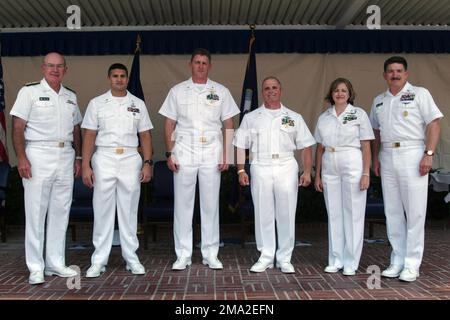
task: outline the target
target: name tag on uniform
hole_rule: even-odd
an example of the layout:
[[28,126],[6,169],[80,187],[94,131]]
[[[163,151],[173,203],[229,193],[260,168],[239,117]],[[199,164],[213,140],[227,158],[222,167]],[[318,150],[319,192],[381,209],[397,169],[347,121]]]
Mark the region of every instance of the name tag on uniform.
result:
[[135,113],[140,113],[140,109],[138,108],[133,107],[129,107],[128,106],[127,111]]
[[383,102],[381,102],[375,105],[375,113],[377,114],[379,113],[381,108],[379,107],[383,106]]
[[76,106],[76,103],[69,99],[69,100],[66,101],[66,103],[71,104]]
[[50,101],[50,97],[39,97],[39,101]]

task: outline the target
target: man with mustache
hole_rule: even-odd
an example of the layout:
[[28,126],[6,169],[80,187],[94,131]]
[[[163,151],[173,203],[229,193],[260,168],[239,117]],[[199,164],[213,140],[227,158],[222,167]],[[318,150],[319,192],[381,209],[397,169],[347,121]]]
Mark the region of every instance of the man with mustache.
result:
[[375,98],[371,110],[370,117],[375,136],[373,147],[373,170],[377,176],[381,176],[388,237],[392,248],[390,266],[382,272],[382,276],[392,278],[398,277],[403,281],[415,281],[419,275],[419,268],[423,257],[424,241],[424,227],[426,215],[427,203],[428,173],[432,166],[432,161],[435,149],[439,139],[440,127],[439,119],[443,117],[428,90],[424,88],[411,85],[408,81],[407,61],[403,57],[395,56],[386,60],[384,64],[384,78],[388,85],[389,89]]
[[[46,276],[55,275],[62,277],[68,277],[77,276],[77,271],[65,266],[65,241],[70,209],[71,205],[74,176],[79,176],[81,172],[81,145],[80,124],[82,119],[78,105],[75,92],[61,84],[63,78],[67,71],[67,66],[64,57],[55,52],[45,55],[41,68],[44,78],[39,82],[28,83],[19,92],[13,107],[10,113],[13,117],[13,142],[18,162],[18,171],[23,183],[26,221],[25,240],[26,263],[30,273],[29,284],[39,284],[44,282],[44,268]],[[48,237],[45,243],[46,249],[46,258],[44,262],[43,255],[45,233]],[[45,224],[47,224],[47,231],[45,232]]]

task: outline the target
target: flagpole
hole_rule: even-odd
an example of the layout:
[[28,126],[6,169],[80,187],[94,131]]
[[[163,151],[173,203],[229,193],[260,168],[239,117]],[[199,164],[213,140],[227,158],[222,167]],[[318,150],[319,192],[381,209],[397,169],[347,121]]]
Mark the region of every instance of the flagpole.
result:
[[[239,124],[240,124],[245,114],[252,111],[258,107],[258,90],[256,66],[256,58],[254,45],[256,40],[255,34],[254,32],[256,28],[255,24],[249,25],[250,33],[248,47],[248,55],[241,98]],[[234,184],[232,190],[229,208],[230,212],[235,212],[239,204],[240,198],[240,188],[237,179],[234,179]],[[246,149],[246,156],[245,163],[247,163],[249,153]]]
[[[134,55],[132,66],[130,72],[130,81],[128,85],[128,90],[139,98],[145,101],[145,98],[143,93],[142,86],[140,80],[140,66],[139,57],[141,50],[141,45],[142,41],[139,33],[136,38],[135,46]],[[138,219],[137,234],[138,236],[144,234],[145,231],[142,224],[143,218],[143,209],[144,203],[148,203],[148,183],[141,183],[141,192],[139,200],[138,211]],[[138,151],[142,155],[142,150],[139,144]]]

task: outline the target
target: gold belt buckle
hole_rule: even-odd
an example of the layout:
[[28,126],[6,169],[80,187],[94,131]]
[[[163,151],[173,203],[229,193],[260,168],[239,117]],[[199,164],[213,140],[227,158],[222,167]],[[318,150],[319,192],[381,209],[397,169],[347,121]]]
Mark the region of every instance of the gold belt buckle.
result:
[[396,142],[392,143],[393,148],[397,148],[400,147],[400,142]]
[[58,147],[63,148],[65,143],[63,142],[59,142],[58,145]]
[[115,151],[116,154],[123,154],[124,150],[123,148],[116,148]]
[[203,143],[207,142],[207,140],[205,136],[201,136],[199,139],[200,142]]
[[272,159],[278,159],[279,158],[279,154],[272,154]]

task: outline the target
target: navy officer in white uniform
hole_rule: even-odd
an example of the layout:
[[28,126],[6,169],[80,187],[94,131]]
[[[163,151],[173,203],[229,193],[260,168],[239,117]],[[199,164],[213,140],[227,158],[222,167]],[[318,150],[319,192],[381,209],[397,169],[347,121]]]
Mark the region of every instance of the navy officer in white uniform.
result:
[[[165,134],[167,165],[174,173],[174,239],[177,258],[172,267],[173,270],[183,270],[191,264],[192,248],[192,223],[197,177],[199,182],[201,221],[201,251],[203,258],[202,263],[213,269],[222,269],[223,265],[217,257],[219,248],[219,196],[221,176],[221,172],[228,169],[227,156],[227,146],[231,146],[231,138],[227,140],[226,130],[234,129],[232,118],[240,112],[229,91],[226,87],[209,79],[208,75],[211,68],[211,55],[206,49],[198,48],[192,53],[189,65],[193,77],[178,84],[171,89],[159,111],[165,118]],[[225,130],[222,133],[222,123]]]
[[[87,108],[82,125],[84,130],[82,174],[84,184],[90,187],[94,187],[93,201],[94,217],[93,242],[95,250],[91,258],[91,267],[87,270],[86,277],[97,277],[105,271],[112,245],[116,208],[117,212],[122,255],[126,263],[126,269],[133,274],[140,275],[145,274],[145,268],[140,262],[136,253],[139,243],[137,236],[137,215],[141,184],[150,181],[152,174],[152,143],[150,131],[153,127],[148,114],[147,108],[144,102],[127,91],[128,79],[128,70],[123,64],[117,63],[110,66],[108,71],[109,91],[91,100]],[[142,149],[143,159],[137,151],[139,141]]]
[[355,275],[358,268],[363,246],[366,199],[367,190],[370,183],[370,169],[371,159],[370,140],[374,140],[374,134],[368,116],[363,109],[353,106],[355,95],[352,84],[346,78],[338,78],[331,83],[326,99],[332,105],[320,115],[315,131],[315,138],[317,142],[315,187],[317,191],[324,192],[325,202],[328,214],[328,230],[329,246],[328,265],[324,272],[334,273],[343,268],[343,274],[347,276]]
[[[265,103],[257,109],[245,115],[239,128],[236,132],[233,144],[237,147],[239,183],[244,186],[250,183],[255,212],[255,235],[257,248],[260,253],[258,261],[251,267],[250,272],[261,272],[273,267],[275,258],[277,267],[284,273],[294,273],[295,269],[291,262],[291,258],[295,243],[295,220],[297,204],[298,186],[308,186],[311,182],[312,151],[311,147],[315,141],[301,115],[285,107],[281,102],[281,82],[275,77],[271,76],[264,79],[262,83],[262,95]],[[244,169],[245,149],[250,149],[251,175],[251,182]],[[304,171],[299,179],[299,167],[294,155],[295,149],[301,149],[301,157]]]
[[[44,282],[44,269],[46,275],[57,275],[63,277],[77,276],[77,272],[65,265],[65,242],[72,197],[74,175],[79,176],[81,172],[81,144],[80,125],[82,118],[79,109],[75,92],[61,84],[63,78],[67,70],[66,62],[63,56],[54,52],[46,55],[41,66],[44,77],[41,81],[28,84],[21,89],[10,113],[13,117],[13,142],[18,161],[18,171],[23,183],[26,220],[25,241],[26,264],[30,272],[29,284],[39,284]],[[47,237],[46,242],[46,258],[44,262],[43,255],[45,233]],[[47,223],[47,231],[45,232],[45,220]]]
[[403,57],[395,56],[386,60],[384,64],[384,78],[388,85],[388,90],[382,93],[375,98],[371,109],[370,118],[376,138],[373,147],[373,168],[376,175],[381,174],[388,237],[392,248],[389,267],[382,272],[381,276],[393,278],[397,277],[404,281],[415,281],[419,275],[419,269],[422,261],[424,246],[424,226],[426,217],[428,184],[428,173],[432,166],[433,156],[439,139],[440,129],[440,119],[443,115],[436,105],[429,91],[422,87],[414,86],[408,82],[407,62]]

